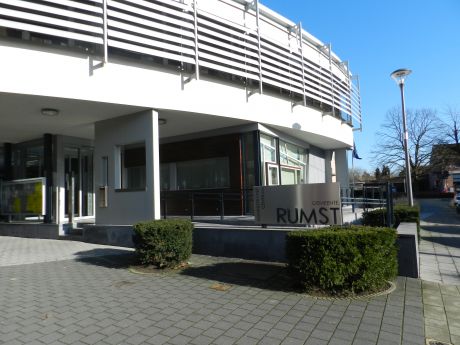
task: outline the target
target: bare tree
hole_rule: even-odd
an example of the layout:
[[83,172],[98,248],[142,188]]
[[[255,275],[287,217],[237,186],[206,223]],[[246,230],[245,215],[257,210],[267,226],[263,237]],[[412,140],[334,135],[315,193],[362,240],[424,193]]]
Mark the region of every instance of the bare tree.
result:
[[[411,171],[416,180],[421,176],[425,168],[430,162],[431,151],[433,145],[439,142],[439,128],[442,126],[435,110],[422,108],[424,109],[407,110],[407,125],[409,140],[409,150]],[[377,133],[379,139],[377,145],[372,152],[372,157],[377,165],[387,165],[392,171],[404,170],[405,166],[405,160],[402,118],[401,112],[399,108],[394,108],[386,113],[385,121]]]
[[449,142],[454,143],[458,145],[460,142],[460,109],[452,106],[447,106],[444,114],[446,118],[443,122],[445,134],[450,139]]
[[350,183],[357,182],[369,182],[371,179],[372,181],[372,176],[364,169],[357,167],[354,168],[349,170]]

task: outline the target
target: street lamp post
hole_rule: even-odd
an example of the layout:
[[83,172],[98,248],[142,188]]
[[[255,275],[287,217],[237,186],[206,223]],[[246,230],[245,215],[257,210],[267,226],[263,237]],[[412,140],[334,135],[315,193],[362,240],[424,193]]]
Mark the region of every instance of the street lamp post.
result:
[[396,82],[399,85],[401,93],[402,111],[403,124],[404,138],[405,162],[406,172],[406,176],[407,196],[409,205],[412,206],[414,205],[413,197],[411,176],[410,161],[409,149],[408,142],[408,134],[406,122],[405,104],[404,91],[404,85],[405,79],[412,71],[408,69],[398,69],[391,73],[391,76]]

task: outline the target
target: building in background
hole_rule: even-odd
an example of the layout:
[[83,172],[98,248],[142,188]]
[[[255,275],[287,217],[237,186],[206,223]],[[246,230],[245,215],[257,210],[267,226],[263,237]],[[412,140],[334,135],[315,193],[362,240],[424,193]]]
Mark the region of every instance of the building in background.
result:
[[192,207],[197,214],[217,214],[220,203],[214,200],[225,198],[225,214],[252,214],[252,186],[332,182],[340,182],[345,188],[348,184],[347,150],[353,146],[353,130],[361,127],[360,97],[358,88],[346,62],[342,61],[323,43],[292,22],[259,3],[236,0],[189,1],[159,0],[121,1],[117,0],[71,0],[64,2],[0,1],[0,146],[0,176],[2,183],[0,214],[4,220],[36,220],[55,225],[56,233],[64,234],[68,225],[81,221],[94,221],[98,224],[130,224],[142,220],[159,218],[164,211],[170,214],[188,214]]
[[459,187],[460,189],[460,145],[456,144],[437,144],[432,147],[430,163],[430,171],[428,175],[429,180],[430,190],[442,192],[456,192]]

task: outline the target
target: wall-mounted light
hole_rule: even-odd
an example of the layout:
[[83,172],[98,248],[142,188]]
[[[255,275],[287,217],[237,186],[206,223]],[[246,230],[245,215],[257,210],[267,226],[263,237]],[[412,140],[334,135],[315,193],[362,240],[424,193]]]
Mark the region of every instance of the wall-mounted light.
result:
[[158,124],[161,125],[165,125],[167,122],[167,120],[163,118],[159,118],[158,120]]
[[59,115],[59,111],[58,109],[50,108],[42,108],[41,110],[41,114],[45,116],[53,117]]

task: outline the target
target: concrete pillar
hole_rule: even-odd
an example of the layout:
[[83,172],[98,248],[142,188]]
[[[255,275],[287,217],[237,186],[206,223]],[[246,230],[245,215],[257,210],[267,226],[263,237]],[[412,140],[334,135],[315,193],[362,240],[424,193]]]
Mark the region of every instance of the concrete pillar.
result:
[[60,235],[64,235],[64,230],[63,225],[66,223],[65,218],[65,186],[64,151],[64,139],[62,135],[57,135],[55,141],[56,177],[53,179],[54,183],[54,188],[56,188],[56,223],[60,225],[59,230]]
[[44,134],[43,138],[44,148],[44,176],[46,177],[45,202],[46,207],[44,219],[44,223],[52,223],[54,210],[53,209],[53,169],[54,162],[53,151],[53,144],[54,140],[52,134]]
[[[160,178],[159,145],[158,112],[151,110],[141,112],[98,122],[95,125],[95,148],[94,155],[96,199],[96,223],[102,225],[129,225],[141,221],[156,219],[160,219]],[[120,153],[126,145],[140,144],[145,142],[145,188],[131,190],[122,188],[121,177],[121,169],[123,169],[120,157]],[[101,186],[102,162],[105,158],[108,163],[107,207],[101,207],[99,200],[99,187]]]
[[[152,123],[151,134],[151,142],[146,146],[147,162],[147,166],[148,168],[150,160],[152,164],[151,171],[153,171],[152,178],[150,182],[152,186],[152,191],[153,209],[154,219],[161,219],[160,192],[161,188],[160,181],[160,170],[159,147],[159,131],[158,116],[158,112],[152,110],[148,112],[151,117]],[[147,177],[149,170],[147,169]],[[150,159],[148,158],[150,153]]]
[[329,183],[333,182],[333,172],[332,165],[333,155],[333,151],[331,150],[326,150],[325,153],[325,183]]
[[348,188],[349,186],[349,173],[348,168],[347,149],[338,149],[336,150],[335,151],[335,158],[336,178],[337,182],[339,182],[341,187],[344,188]]

